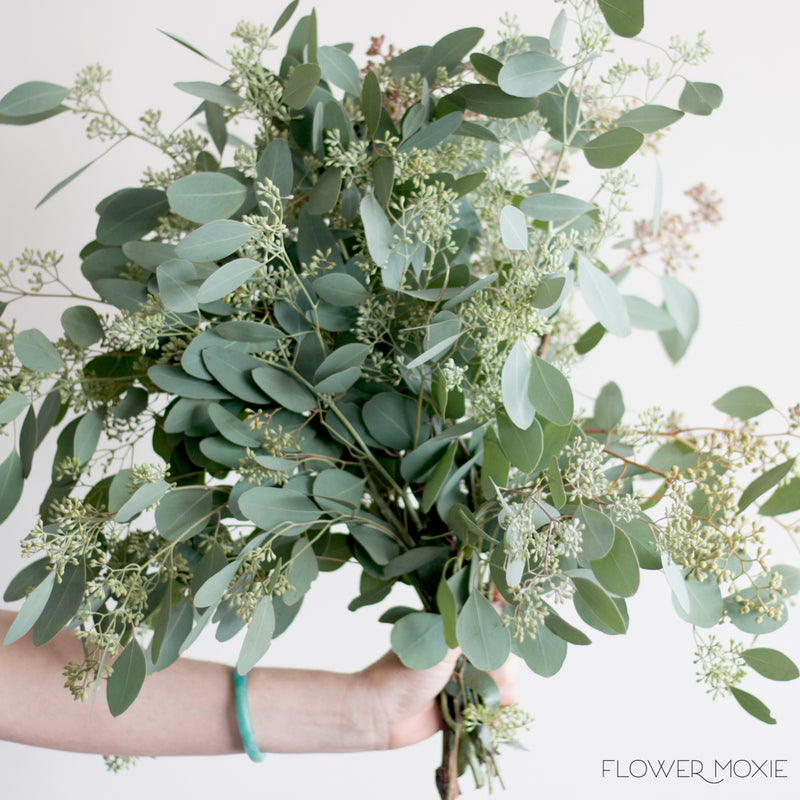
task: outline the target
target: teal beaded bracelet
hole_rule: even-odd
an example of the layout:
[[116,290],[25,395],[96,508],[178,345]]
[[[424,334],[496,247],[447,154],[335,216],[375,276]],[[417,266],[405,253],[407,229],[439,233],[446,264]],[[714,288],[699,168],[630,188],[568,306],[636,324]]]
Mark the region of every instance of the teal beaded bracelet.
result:
[[234,666],[233,675],[235,705],[239,731],[244,749],[251,760],[255,762],[262,762],[265,755],[260,749],[256,741],[250,713],[247,689],[247,675],[241,675]]

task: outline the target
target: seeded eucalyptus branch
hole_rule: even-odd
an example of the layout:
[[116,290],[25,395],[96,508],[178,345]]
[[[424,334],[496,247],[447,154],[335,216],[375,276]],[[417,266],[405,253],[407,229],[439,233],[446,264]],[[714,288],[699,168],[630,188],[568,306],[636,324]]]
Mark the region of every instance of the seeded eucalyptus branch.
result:
[[[740,688],[748,668],[777,681],[797,678],[797,668],[782,652],[701,634],[698,627],[767,634],[787,622],[786,598],[800,589],[800,569],[771,563],[763,532],[769,519],[796,535],[800,482],[795,453],[800,406],[783,415],[759,389],[737,386],[714,403],[730,419],[725,428],[692,427],[654,407],[633,418],[613,380],[602,387],[590,415],[575,408],[570,372],[606,336],[654,330],[671,361],[682,358],[698,326],[698,302],[680,275],[694,262],[688,235],[719,220],[719,201],[702,183],[688,191],[695,207],[688,217],[664,214],[630,225],[626,192],[635,177],[637,152],[656,149],[664,130],[688,114],[710,115],[723,101],[720,87],[686,77],[710,52],[703,36],[693,45],[674,40],[640,66],[613,58],[614,36],[635,37],[643,25],[641,0],[565,3],[546,36],[527,36],[506,18],[499,43],[486,46],[482,29],[468,28],[402,52],[376,38],[361,69],[345,45],[320,45],[315,12],[299,19],[278,62],[269,51],[299,5],[293,1],[273,27],[240,22],[221,82],[176,83],[194,110],[184,126],[164,132],[159,111],[147,110],[131,128],[106,105],[101,91],[110,74],[98,64],[80,72],[72,89],[40,81],[20,85],[0,99],[0,122],[32,124],[71,110],[107,149],[141,138],[168,157],[171,165],[100,201],[95,239],[79,253],[86,289],[74,290],[61,278],[58,254],[27,251],[0,270],[5,306],[22,297],[67,296],[79,302],[64,312],[59,340],[0,318],[0,417],[12,449],[0,466],[0,522],[15,508],[44,436],[58,428],[57,450],[39,521],[21,545],[32,561],[10,584],[4,600],[24,602],[6,642],[28,633],[41,645],[68,624],[84,642],[86,659],[65,669],[72,694],[84,699],[104,678],[111,713],[122,714],[134,701],[148,673],[169,667],[210,624],[222,642],[242,634],[238,671],[246,674],[294,619],[317,574],[356,561],[363,573],[352,611],[384,601],[398,582],[415,588],[421,608],[395,606],[384,612],[394,650],[409,668],[432,667],[453,647],[464,653],[440,700],[447,728],[437,784],[443,799],[458,795],[457,778],[469,768],[479,786],[497,774],[497,752],[530,717],[518,708],[504,709],[491,676],[514,651],[540,676],[558,672],[570,646],[590,644],[584,625],[607,634],[624,634],[641,569],[661,571],[671,587],[676,613],[695,628],[699,679],[764,722],[775,722],[762,702]],[[652,274],[661,305],[620,290],[633,270]],[[564,190],[573,171],[595,182],[580,198]],[[762,413],[780,421],[769,436],[756,427]],[[168,32],[170,39],[211,61],[199,48]],[[92,164],[50,189],[43,203]]]

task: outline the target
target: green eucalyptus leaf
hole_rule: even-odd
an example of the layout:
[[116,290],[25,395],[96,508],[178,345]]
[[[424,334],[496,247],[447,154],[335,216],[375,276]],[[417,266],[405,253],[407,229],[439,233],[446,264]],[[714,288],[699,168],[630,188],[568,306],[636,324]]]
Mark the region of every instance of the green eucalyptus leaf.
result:
[[344,370],[362,366],[371,350],[370,345],[354,342],[340,346],[324,359],[315,370],[314,380],[318,382]]
[[540,460],[543,452],[544,442],[542,428],[535,418],[528,428],[524,429],[517,427],[506,413],[499,411],[497,415],[497,424],[500,443],[510,462],[513,466],[525,473],[530,473],[534,471]]
[[699,314],[697,301],[693,293],[687,287],[671,276],[665,274],[662,278],[662,286],[664,293],[667,310],[675,322],[675,326],[682,337],[688,340],[696,331],[699,320]]
[[172,541],[186,540],[201,532],[210,524],[217,513],[213,501],[213,489],[206,487],[190,487],[173,488],[162,496],[155,512],[155,520],[158,531],[163,538]]
[[422,505],[423,510],[427,512],[432,508],[437,499],[451,472],[453,465],[456,452],[458,448],[458,441],[453,441],[448,447],[440,461],[437,464],[431,476],[426,482],[423,492]]
[[408,449],[413,445],[417,414],[417,406],[415,401],[410,398],[391,392],[382,392],[375,395],[364,404],[362,411],[363,420],[370,434],[380,443],[395,450],[403,450]]
[[196,299],[198,303],[209,303],[223,298],[241,286],[261,269],[262,265],[253,259],[245,258],[237,258],[221,266],[209,275],[197,290]]
[[140,691],[146,676],[146,663],[145,656],[138,642],[134,636],[129,642],[118,658],[114,661],[112,673],[107,681],[106,692],[108,706],[112,716],[119,716],[133,703]]
[[[171,607],[166,626],[166,631],[163,637],[160,650],[149,669],[154,673],[166,668],[176,661],[180,654],[180,649],[191,632],[193,624],[193,611],[191,603],[182,598]],[[149,654],[153,659],[152,649]]]
[[394,623],[391,633],[391,647],[405,666],[414,669],[427,669],[441,662],[446,655],[448,647],[445,639],[442,619],[440,615],[427,612],[412,612],[402,617]]
[[577,576],[570,576],[577,595],[588,607],[599,620],[613,631],[620,634],[625,633],[627,624],[617,605],[600,586],[588,578]]
[[560,61],[549,54],[533,51],[529,51],[513,55],[499,71],[497,81],[501,89],[508,94],[518,97],[529,98],[536,97],[552,88],[569,68]]
[[[228,140],[228,133],[225,118],[225,113],[221,105],[207,101],[203,104],[205,114],[206,126],[213,142],[221,156]],[[219,164],[209,152],[203,151],[198,157],[195,163],[197,172],[202,171],[212,173],[218,172]]]
[[513,640],[512,645],[513,651],[524,660],[526,664],[533,672],[544,677],[551,677],[559,671],[566,658],[568,646],[566,641],[553,633],[545,625],[538,625],[535,637],[531,637],[527,632],[522,641]]
[[518,340],[510,350],[502,369],[501,378],[501,389],[503,405],[511,421],[520,429],[527,430],[531,425],[534,419],[536,409],[528,392],[528,388],[532,375],[531,359],[522,340]]
[[223,65],[204,53],[193,45],[178,35],[170,33],[161,29],[156,29],[169,38],[215,65],[222,67]]
[[148,370],[148,377],[158,388],[170,394],[189,399],[204,400],[230,399],[231,395],[216,384],[192,377],[177,366],[171,365],[153,365]]
[[21,496],[24,484],[23,465],[19,453],[13,449],[0,465],[0,523],[4,522],[15,508]]
[[382,95],[379,82],[373,70],[369,70],[364,78],[361,93],[361,106],[370,137],[374,137],[380,121],[382,106]]
[[26,396],[17,391],[12,391],[0,404],[0,425],[4,425],[12,421],[18,417],[21,412],[28,408],[30,401]]
[[622,114],[615,122],[619,126],[634,128],[644,134],[652,133],[669,126],[684,117],[684,112],[659,105],[645,105]]
[[614,33],[623,37],[630,38],[639,34],[644,26],[644,0],[598,0],[599,7],[608,25]]
[[313,285],[314,289],[321,298],[332,305],[343,307],[357,307],[363,304],[367,299],[369,294],[367,289],[361,282],[351,275],[343,273],[328,273],[314,280]]
[[615,538],[615,526],[611,519],[595,507],[590,505],[579,504],[574,516],[581,521],[584,525],[581,556],[591,561],[603,558],[612,548]]
[[292,0],[284,9],[279,16],[269,35],[273,36],[278,33],[288,22],[299,4],[299,0]]
[[791,513],[800,509],[800,478],[795,477],[783,485],[777,488],[774,492],[759,509],[759,513],[765,516],[777,516],[788,513]]
[[294,175],[291,154],[288,144],[284,139],[275,139],[265,148],[256,166],[256,182],[263,182],[266,178],[276,187],[283,198],[291,194],[294,182]]
[[773,718],[769,709],[763,702],[753,695],[732,685],[730,691],[734,698],[745,711],[757,719],[767,724],[776,724],[776,720]]
[[437,146],[458,129],[462,122],[462,112],[451,112],[420,129],[404,141],[398,149],[398,153],[414,149],[426,150]]
[[295,378],[288,373],[271,366],[263,365],[253,370],[252,375],[254,381],[267,395],[286,408],[299,413],[312,410],[317,407],[317,401],[313,394]]
[[608,591],[616,595],[625,597],[633,595],[637,591],[639,584],[639,564],[633,547],[625,534],[620,529],[615,529],[612,547],[601,559],[591,561],[591,568],[599,583]]
[[80,417],[76,428],[73,441],[73,455],[84,465],[89,463],[95,451],[102,433],[105,416],[105,407],[96,407]]
[[627,161],[644,144],[644,135],[633,127],[619,127],[601,134],[583,145],[584,155],[589,165],[597,169],[607,169],[619,167]]
[[122,245],[129,241],[139,239],[149,233],[157,226],[160,219],[169,213],[169,204],[164,190],[151,188],[129,188],[116,193],[102,208],[96,230],[96,239],[104,245]]
[[2,644],[9,645],[16,641],[26,634],[39,619],[47,604],[55,584],[56,573],[52,570],[33,590],[28,596],[9,628]]
[[117,521],[123,523],[128,522],[140,513],[158,502],[171,488],[170,483],[160,480],[140,485],[136,490],[121,506],[116,513]]
[[666,331],[675,327],[676,322],[664,308],[659,307],[640,297],[629,295],[622,295],[624,300],[631,326],[639,329],[661,331]]
[[293,535],[301,532],[318,520],[322,512],[307,495],[286,487],[255,487],[243,493],[239,499],[239,507],[247,518],[266,531],[279,530],[286,535]]
[[337,47],[322,46],[317,49],[317,60],[322,72],[322,77],[327,81],[342,89],[349,94],[358,95],[361,89],[361,80],[358,67],[351,57]]
[[535,355],[531,360],[530,375],[527,388],[527,394],[535,409],[541,416],[557,425],[567,425],[572,421],[574,410],[574,403],[571,387],[565,376],[555,366]]
[[194,595],[194,601],[197,608],[206,608],[216,605],[228,589],[240,567],[240,560],[238,559],[232,562],[227,563],[200,583]]
[[678,616],[696,626],[707,628],[711,628],[719,624],[723,611],[723,602],[719,585],[713,576],[708,576],[703,581],[687,578],[689,570],[681,570],[684,574],[684,589],[688,598],[688,610],[674,593],[673,596],[673,605]]
[[16,115],[0,114],[0,124],[7,125],[24,126],[38,123],[50,118],[56,116],[69,110],[68,106],[59,105],[51,109],[34,114],[26,115]]
[[573,196],[554,192],[543,192],[524,198],[520,204],[520,210],[525,214],[537,220],[555,222],[565,222],[596,209],[594,204]]
[[742,651],[741,655],[747,665],[763,676],[771,680],[782,681],[796,680],[800,676],[800,671],[797,666],[791,659],[781,652],[770,648],[750,648]]
[[360,205],[360,211],[366,236],[369,253],[375,263],[379,266],[385,266],[388,261],[393,245],[393,236],[392,227],[382,208],[371,192],[367,192],[362,199]]
[[502,210],[500,216],[500,227],[503,244],[510,250],[515,251],[526,251],[528,247],[528,237],[527,222],[523,213],[518,208],[511,206],[505,206]]
[[184,92],[203,99],[209,102],[220,106],[237,107],[244,103],[244,99],[235,92],[226,86],[202,81],[197,81],[193,82],[178,82],[174,84],[175,87]]
[[552,633],[561,638],[566,642],[581,646],[589,645],[591,641],[587,635],[567,622],[551,609],[545,618],[545,625]]
[[631,328],[626,305],[616,285],[613,281],[585,258],[579,254],[578,259],[578,278],[582,294],[586,303],[590,310],[607,331],[622,337],[630,336]]
[[291,554],[291,567],[287,579],[290,585],[281,596],[282,602],[291,606],[301,601],[303,596],[309,589],[312,583],[319,575],[318,563],[312,547],[307,538],[301,536],[293,544]]
[[694,82],[686,80],[680,96],[678,105],[681,110],[688,113],[705,116],[709,115],[722,104],[723,96],[722,89],[717,85],[712,83]]
[[366,478],[359,478],[351,473],[340,469],[323,469],[314,479],[312,491],[316,502],[320,508],[350,516],[359,508],[364,490]]
[[32,328],[18,332],[14,340],[14,350],[22,365],[36,372],[47,374],[56,372],[64,367],[64,363],[56,348],[39,329]]
[[251,670],[269,649],[275,628],[275,616],[272,598],[266,595],[259,602],[254,611],[245,635],[236,665],[237,674],[244,675]]
[[298,109],[303,108],[310,99],[322,76],[322,71],[316,63],[298,64],[291,73],[284,88],[282,102],[291,108]]
[[40,615],[33,625],[32,632],[32,642],[37,646],[44,644],[54,638],[70,621],[78,610],[83,599],[86,583],[86,564],[82,559],[75,563],[68,563],[65,567],[60,581],[57,580],[51,591],[46,604]]
[[46,556],[30,563],[21,569],[9,583],[3,595],[3,601],[9,603],[25,599],[28,594],[47,578],[50,573],[50,558]]
[[104,334],[102,322],[92,307],[84,305],[76,305],[65,310],[61,317],[61,324],[70,340],[80,347],[89,347],[102,339]]
[[19,85],[4,95],[0,100],[0,115],[12,117],[24,117],[50,111],[58,107],[64,99],[68,97],[70,90],[60,85],[38,81],[31,81]]
[[718,410],[726,414],[745,420],[755,417],[774,407],[769,398],[761,391],[753,387],[747,386],[742,386],[731,390],[713,402],[713,406]]
[[457,30],[447,34],[440,39],[425,53],[419,68],[419,74],[431,84],[435,81],[437,68],[443,67],[449,74],[453,74],[467,54],[477,45],[484,33],[483,29],[476,27],[470,27]]
[[206,262],[215,261],[232,254],[249,240],[253,233],[253,229],[244,223],[233,220],[214,220],[191,232],[176,246],[176,255],[193,262]]
[[488,84],[468,84],[461,87],[448,97],[462,103],[469,110],[482,115],[495,118],[509,119],[524,116],[537,108],[537,98],[519,98],[508,94],[499,87]]
[[477,590],[472,590],[459,615],[456,628],[458,642],[464,654],[475,667],[482,670],[498,669],[506,662],[511,649],[511,637],[500,616],[488,599]]
[[625,409],[621,391],[616,383],[612,381],[603,386],[595,402],[593,413],[593,419],[603,431],[612,432],[622,420]]
[[165,306],[170,310],[179,313],[186,313],[198,310],[197,294],[197,286],[189,282],[196,281],[197,275],[195,267],[191,262],[183,259],[172,259],[160,265],[156,271],[158,289]]
[[229,218],[242,206],[247,196],[247,188],[234,178],[223,173],[211,172],[198,172],[179,179],[170,185],[167,190],[167,196],[172,210],[187,220],[202,224],[216,220]]
[[483,53],[475,52],[470,55],[470,61],[474,70],[491,82],[497,84],[500,71],[503,67],[503,63],[492,57]]
[[311,189],[308,202],[304,207],[308,214],[321,215],[329,214],[337,203],[341,189],[342,179],[342,169],[334,166],[325,170]]
[[778,484],[789,474],[795,463],[795,458],[792,458],[768,470],[754,479],[745,489],[742,493],[737,507],[740,512],[749,506],[753,501]]
[[257,383],[252,376],[252,372],[263,367],[262,361],[250,355],[231,349],[211,346],[203,349],[202,354],[203,364],[213,376],[218,383],[236,397],[248,403],[255,403],[261,405],[269,404],[268,396],[259,390]]

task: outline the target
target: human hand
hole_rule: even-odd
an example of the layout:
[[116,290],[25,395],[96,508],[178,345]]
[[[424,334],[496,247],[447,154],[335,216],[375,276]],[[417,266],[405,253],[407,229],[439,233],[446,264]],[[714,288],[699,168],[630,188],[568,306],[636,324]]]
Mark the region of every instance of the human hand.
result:
[[[428,669],[418,670],[405,667],[394,652],[389,651],[377,661],[356,675],[358,701],[368,719],[374,734],[374,749],[391,749],[407,746],[422,741],[442,729],[443,723],[437,697],[449,680],[461,651],[453,648],[439,664]],[[500,669],[489,672],[500,690],[501,706],[516,703],[518,695],[516,680],[520,659],[512,655]]]

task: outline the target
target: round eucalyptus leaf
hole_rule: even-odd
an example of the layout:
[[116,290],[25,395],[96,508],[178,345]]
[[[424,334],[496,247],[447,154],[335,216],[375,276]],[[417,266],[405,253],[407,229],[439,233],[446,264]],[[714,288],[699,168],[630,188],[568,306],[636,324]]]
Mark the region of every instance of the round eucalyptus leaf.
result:
[[309,101],[322,76],[322,71],[316,63],[298,64],[291,73],[284,88],[282,102],[291,108],[300,109]]
[[176,246],[176,253],[179,257],[195,262],[206,262],[215,261],[230,255],[243,245],[251,238],[253,231],[251,227],[244,223],[233,220],[214,220],[191,232]]
[[625,597],[633,595],[637,591],[639,584],[639,566],[635,552],[627,536],[620,529],[615,529],[612,546],[606,554],[599,559],[591,561],[591,568],[599,583],[608,591],[616,595]]
[[377,441],[386,446],[398,450],[404,450],[410,448],[414,441],[417,413],[416,402],[410,398],[391,392],[382,392],[375,395],[364,404],[362,411],[363,419],[368,431]]
[[29,398],[17,391],[12,391],[0,404],[0,425],[4,425],[12,421],[18,417],[21,412],[28,408],[30,404]]
[[607,331],[618,336],[625,337],[631,334],[631,327],[626,304],[615,283],[604,273],[592,264],[585,257],[578,255],[578,279],[582,294],[586,303],[590,310]]
[[162,537],[171,541],[185,540],[203,531],[210,523],[216,512],[213,503],[213,490],[207,487],[187,487],[173,488],[162,496],[155,512],[155,520],[158,531]]
[[319,364],[314,373],[314,380],[318,382],[330,376],[348,369],[359,368],[363,365],[371,349],[369,345],[354,342],[339,346]]
[[569,68],[554,57],[544,53],[533,51],[529,51],[512,56],[499,71],[497,82],[502,90],[508,94],[518,97],[529,98],[536,97],[552,88]]
[[530,362],[530,376],[527,388],[527,394],[535,409],[538,414],[557,425],[562,426],[568,425],[572,421],[574,409],[574,402],[571,387],[565,376],[555,366],[535,355]]
[[502,210],[500,216],[500,227],[503,244],[510,250],[515,251],[525,251],[528,247],[528,236],[527,223],[525,216],[521,210],[513,206],[505,206]]
[[688,113],[705,116],[710,114],[721,105],[723,98],[722,89],[714,83],[694,82],[686,80],[679,99],[679,108]]
[[48,374],[58,371],[64,367],[64,363],[56,348],[39,329],[32,328],[18,332],[14,340],[14,350],[22,365],[36,372]]
[[533,672],[544,677],[551,677],[559,671],[566,658],[568,646],[566,641],[553,633],[543,625],[539,625],[534,638],[527,634],[521,642],[512,640],[512,648],[516,655],[520,656]]
[[393,624],[390,640],[392,648],[405,666],[414,669],[427,669],[441,662],[446,655],[448,648],[445,640],[441,615],[427,612],[413,612],[402,617]]
[[337,47],[322,46],[317,49],[317,59],[322,72],[322,77],[327,81],[342,89],[349,94],[358,95],[361,89],[361,77],[358,67],[351,57]]
[[313,483],[313,492],[314,498],[319,507],[326,510],[336,511],[349,516],[360,506],[366,480],[341,469],[325,469],[318,473]]
[[328,273],[314,280],[313,285],[314,289],[323,300],[336,306],[355,307],[362,305],[368,296],[368,290],[360,281],[350,275],[342,273]]
[[112,197],[109,202],[102,207],[96,230],[96,239],[104,245],[122,245],[129,241],[139,239],[152,231],[157,225],[160,219],[169,213],[169,205],[166,194],[163,190],[151,188],[132,188],[123,190]]
[[317,401],[313,394],[295,378],[288,373],[275,367],[263,365],[253,370],[252,375],[254,381],[264,392],[281,405],[290,410],[300,413],[314,409],[317,405]]
[[193,264],[189,261],[182,259],[172,259],[161,264],[156,270],[158,289],[165,306],[170,310],[179,313],[186,313],[196,311],[198,307],[197,294],[197,286],[189,282],[197,280],[197,273]]
[[472,590],[458,617],[456,628],[457,639],[464,654],[475,667],[481,670],[498,669],[506,662],[511,649],[511,637],[500,616],[488,599],[477,590]]
[[238,181],[227,174],[215,172],[201,172],[188,175],[172,183],[167,189],[167,196],[172,210],[185,219],[202,224],[231,217],[245,202],[248,190]]
[[266,531],[280,530],[287,535],[300,533],[319,519],[321,511],[308,496],[292,489],[284,487],[256,487],[243,493],[238,500],[241,511],[258,526]]
[[608,25],[615,34],[628,38],[634,37],[640,33],[644,25],[644,0],[598,0],[599,7]]
[[61,316],[61,323],[68,337],[76,344],[81,347],[89,347],[102,339],[104,334],[102,322],[93,308],[83,305],[77,305],[66,309]]

